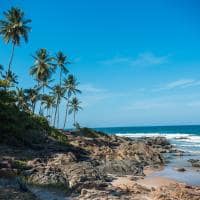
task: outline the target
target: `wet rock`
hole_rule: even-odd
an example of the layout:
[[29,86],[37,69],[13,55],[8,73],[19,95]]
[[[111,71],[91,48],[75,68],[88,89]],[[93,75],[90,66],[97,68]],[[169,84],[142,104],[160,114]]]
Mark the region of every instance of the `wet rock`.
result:
[[187,170],[184,168],[174,168],[178,171],[181,172],[185,172]]
[[200,168],[200,160],[196,159],[191,159],[187,161],[190,162],[194,168],[195,167]]

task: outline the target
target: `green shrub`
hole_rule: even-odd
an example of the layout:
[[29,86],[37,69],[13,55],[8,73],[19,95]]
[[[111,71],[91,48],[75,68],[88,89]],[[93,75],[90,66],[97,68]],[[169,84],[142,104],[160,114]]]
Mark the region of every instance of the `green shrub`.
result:
[[90,128],[84,127],[85,128],[80,128],[80,131],[81,135],[85,136],[86,137],[92,138],[105,137],[110,137],[108,135],[102,132],[98,131],[95,130]]

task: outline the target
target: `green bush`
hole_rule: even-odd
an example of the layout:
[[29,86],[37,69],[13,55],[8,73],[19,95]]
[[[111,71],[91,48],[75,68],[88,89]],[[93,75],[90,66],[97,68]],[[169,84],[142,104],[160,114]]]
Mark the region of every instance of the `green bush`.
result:
[[13,92],[9,92],[4,90],[0,90],[0,143],[4,143],[17,146],[26,145],[31,147],[40,144],[44,143],[48,135],[54,138],[59,142],[66,143],[67,137],[57,130],[49,126],[49,124],[46,118],[38,115],[33,115],[32,113],[23,111],[18,108],[15,104],[15,100],[14,97]]
[[95,131],[95,130],[90,128],[84,127],[85,128],[80,128],[80,134],[86,137],[92,138],[105,137],[110,137],[108,135],[104,133],[99,131]]

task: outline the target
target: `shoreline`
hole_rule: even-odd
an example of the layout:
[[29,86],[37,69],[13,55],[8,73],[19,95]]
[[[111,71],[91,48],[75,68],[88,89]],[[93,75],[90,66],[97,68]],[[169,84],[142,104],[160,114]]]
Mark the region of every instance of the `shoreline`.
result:
[[116,178],[112,181],[112,185],[115,187],[118,187],[123,189],[128,187],[132,187],[133,185],[138,184],[145,187],[149,188],[149,189],[162,187],[163,186],[168,186],[171,184],[186,184],[182,182],[180,182],[174,179],[161,176],[151,176],[155,173],[163,170],[165,166],[161,166],[158,168],[148,167],[144,168],[144,172],[145,176],[143,177],[132,177],[131,175],[122,177],[114,177]]

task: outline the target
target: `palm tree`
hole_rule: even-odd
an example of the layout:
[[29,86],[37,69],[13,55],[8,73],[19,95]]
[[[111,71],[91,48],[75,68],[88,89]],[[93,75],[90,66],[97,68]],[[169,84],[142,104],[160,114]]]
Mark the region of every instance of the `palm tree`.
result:
[[38,87],[42,87],[43,92],[42,92],[44,96],[44,89],[48,84],[48,82],[51,76],[55,69],[56,64],[52,61],[56,60],[51,56],[49,54],[46,49],[42,48],[38,50],[37,50],[34,57],[33,55],[34,60],[35,58],[35,63],[31,68],[30,73],[33,77],[34,76],[38,83]]
[[23,89],[21,88],[17,88],[16,93],[16,104],[20,110],[27,111],[28,111],[28,109],[27,100]]
[[77,89],[78,84],[79,84],[76,79],[73,75],[68,75],[68,78],[64,80],[64,84],[63,85],[66,95],[65,100],[66,98],[66,110],[65,114],[64,121],[63,129],[65,129],[66,124],[67,120],[69,105],[70,98],[72,94],[76,95],[77,93],[81,93],[81,91]]
[[70,111],[69,109],[69,114],[71,114],[73,112],[74,127],[76,124],[76,113],[83,108],[80,106],[81,102],[75,97],[69,102]]
[[25,89],[24,91],[26,95],[28,101],[30,101],[31,108],[33,115],[35,112],[35,110],[36,104],[39,99],[39,89],[37,87],[33,87],[35,88]]
[[53,63],[54,59],[52,56],[50,56],[46,49],[42,48],[38,50],[37,50],[34,56],[33,57],[35,60],[35,64],[31,67],[30,74],[33,76],[35,76],[35,78],[38,82],[39,85],[44,86],[45,84],[51,76],[55,69],[55,65],[56,66],[54,62]]
[[12,7],[11,9],[6,12],[3,13],[5,17],[5,19],[4,20],[0,20],[0,35],[2,35],[4,39],[5,43],[13,42],[12,43],[12,50],[10,60],[9,59],[8,71],[10,71],[12,63],[15,47],[16,45],[19,46],[22,38],[26,41],[24,42],[28,42],[28,34],[31,29],[27,24],[31,22],[31,20],[29,19],[24,19],[24,13],[21,9]]
[[4,67],[3,69],[3,65],[0,64],[0,75],[2,78]]
[[63,73],[66,74],[68,73],[68,70],[66,66],[67,65],[71,63],[67,60],[67,56],[65,56],[60,50],[56,55],[57,66],[60,68],[60,78],[59,76],[60,80],[60,85],[61,87],[62,75]]
[[55,98],[53,96],[45,95],[44,95],[42,99],[42,104],[46,105],[43,107],[45,108],[47,112],[46,111],[47,117],[47,119],[48,117],[51,122],[50,118],[51,120],[51,115],[50,111],[52,111],[50,109],[54,106],[55,102]]
[[10,70],[9,70],[5,72],[6,73],[1,76],[6,80],[7,84],[7,86],[6,85],[5,89],[6,91],[7,87],[14,87],[17,83],[18,84],[17,78],[19,77],[15,74],[15,73]]
[[[61,99],[64,95],[64,88],[60,87],[60,85],[56,85],[53,87],[53,91],[52,93],[56,100],[56,103],[55,112],[53,125],[55,126],[56,118],[57,116],[57,125],[58,127],[59,119],[59,105],[61,101]],[[57,114],[58,112],[58,116]]]

